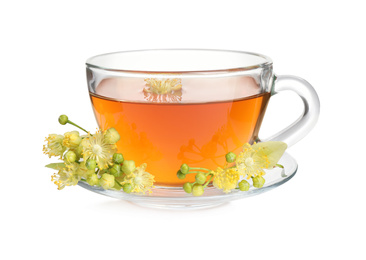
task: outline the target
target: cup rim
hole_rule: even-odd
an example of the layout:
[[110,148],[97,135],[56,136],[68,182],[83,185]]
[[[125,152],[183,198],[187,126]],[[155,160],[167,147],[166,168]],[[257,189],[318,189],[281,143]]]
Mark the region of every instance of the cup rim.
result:
[[[273,65],[272,59],[265,55],[253,52],[241,51],[235,50],[213,49],[206,49],[184,48],[169,48],[167,49],[146,49],[136,50],[120,51],[107,53],[96,55],[91,57],[86,60],[86,64],[87,68],[91,68],[103,70],[107,71],[111,71],[125,73],[134,73],[139,74],[141,73],[146,74],[146,73],[150,74],[169,73],[173,74],[177,73],[182,74],[205,74],[210,73],[214,74],[221,73],[226,73],[252,70],[260,68],[265,68]],[[126,54],[148,52],[163,52],[176,51],[189,51],[196,52],[194,51],[205,52],[218,52],[234,54],[238,54],[252,56],[263,59],[263,62],[259,62],[253,65],[247,66],[235,66],[228,68],[219,69],[179,70],[150,70],[128,69],[122,69],[116,68],[112,66],[106,66],[98,65],[97,59],[104,57],[119,54]]]

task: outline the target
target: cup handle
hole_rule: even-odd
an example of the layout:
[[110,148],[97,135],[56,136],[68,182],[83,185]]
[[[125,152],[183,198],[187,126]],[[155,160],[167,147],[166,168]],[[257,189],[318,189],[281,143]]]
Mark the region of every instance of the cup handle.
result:
[[298,94],[301,98],[303,102],[304,106],[304,111],[302,115],[294,122],[290,125],[281,131],[270,137],[261,141],[280,141],[284,142],[290,147],[307,135],[312,129],[315,125],[318,119],[320,110],[320,104],[318,96],[315,90],[308,82],[301,78],[293,76],[287,75],[283,75],[281,76],[275,76],[274,91],[272,95],[278,94],[283,91],[291,90]]

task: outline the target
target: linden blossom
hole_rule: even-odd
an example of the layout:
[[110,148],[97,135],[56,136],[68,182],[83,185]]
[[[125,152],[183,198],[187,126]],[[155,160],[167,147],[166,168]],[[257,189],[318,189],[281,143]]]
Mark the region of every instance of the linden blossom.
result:
[[182,86],[181,81],[182,80],[177,78],[171,79],[164,79],[148,78],[143,80],[147,83],[146,84],[147,88],[144,88],[144,92],[159,94],[171,94],[175,91],[181,90]]
[[[183,164],[177,174],[178,178],[184,179],[186,174],[192,173],[196,173],[196,181],[192,183],[184,183],[183,188],[187,193],[191,193],[195,196],[199,196],[203,194],[204,190],[213,178],[213,186],[224,191],[223,192],[228,193],[236,189],[243,191],[249,190],[250,185],[246,180],[242,180],[239,182],[241,176],[247,179],[252,178],[254,188],[262,188],[266,180],[262,177],[265,173],[264,169],[272,169],[277,166],[283,169],[282,165],[277,164],[287,148],[286,143],[274,141],[268,141],[270,142],[255,143],[251,146],[248,142],[243,146],[243,150],[237,155],[232,152],[226,153],[226,158],[227,164],[223,167],[218,167],[215,171],[203,168],[198,168],[194,167],[190,168],[187,164]],[[211,176],[211,178],[206,182],[207,176]],[[197,186],[203,186],[198,189]],[[192,188],[196,187],[196,191]]]
[[83,158],[85,162],[90,159],[95,160],[101,170],[106,169],[114,163],[112,162],[113,154],[117,151],[116,144],[110,144],[105,141],[105,133],[100,130],[93,135],[88,134],[88,136],[82,140],[83,152]]
[[[50,134],[46,139],[46,143],[43,147],[43,152],[50,157],[59,157],[63,162],[49,164],[45,166],[59,171],[50,177],[60,190],[67,186],[74,186],[81,180],[85,181],[90,185],[100,186],[105,189],[122,190],[127,193],[150,193],[155,181],[154,176],[146,171],[147,166],[145,163],[136,167],[134,160],[124,160],[122,153],[117,153],[116,142],[120,140],[120,135],[114,128],[110,128],[105,131],[99,130],[93,135],[69,120],[67,116],[63,115],[58,118],[61,125],[69,123],[88,133],[86,136],[80,136],[79,132],[75,131],[68,132],[63,135]],[[183,186],[184,191],[195,196],[202,196],[205,188],[212,182],[213,186],[228,193],[236,189],[243,191],[249,190],[250,186],[249,182],[240,178],[252,179],[254,188],[262,188],[266,180],[262,177],[265,173],[264,169],[271,169],[275,167],[284,168],[277,163],[287,148],[286,143],[271,141],[269,142],[255,143],[251,145],[247,143],[243,146],[243,150],[236,155],[232,152],[226,154],[226,165],[215,170],[198,167],[190,167],[183,163],[177,173],[177,178],[184,179],[187,174],[195,174],[195,182],[191,183],[187,182]]]
[[182,86],[181,79],[176,78],[170,79],[169,78],[165,79],[147,78],[143,80],[146,82],[146,86],[143,90],[145,100],[150,102],[157,103],[176,103],[182,101]]
[[88,132],[76,124],[70,121],[66,115],[59,116],[59,123],[63,125],[69,124],[73,125],[86,132],[88,136],[80,136],[78,131],[67,132],[63,135],[50,134],[46,139],[46,143],[43,148],[43,152],[50,157],[58,155],[63,162],[59,163],[52,163],[45,166],[59,171],[51,176],[51,181],[55,183],[60,190],[67,186],[74,186],[81,180],[85,181],[90,185],[100,186],[105,189],[123,190],[128,193],[132,192],[139,193],[151,192],[154,182],[154,176],[144,170],[148,167],[145,163],[136,168],[134,160],[125,161],[122,154],[117,153],[116,142],[120,141],[120,135],[114,128],[110,128],[105,131],[99,130],[93,135]]

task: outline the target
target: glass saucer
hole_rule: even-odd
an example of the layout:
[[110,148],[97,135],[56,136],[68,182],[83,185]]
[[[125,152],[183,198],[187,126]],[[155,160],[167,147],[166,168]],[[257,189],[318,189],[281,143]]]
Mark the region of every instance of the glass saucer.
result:
[[278,168],[266,171],[266,175],[264,177],[266,181],[264,186],[258,189],[253,187],[251,180],[248,180],[251,185],[249,191],[242,191],[236,190],[226,194],[219,190],[213,187],[207,187],[203,195],[199,197],[194,197],[193,195],[185,193],[181,187],[167,187],[157,186],[153,188],[151,194],[128,194],[121,191],[111,190],[104,190],[103,188],[89,185],[83,181],[79,181],[78,185],[91,191],[114,198],[121,199],[143,206],[148,207],[170,209],[189,209],[213,207],[231,201],[257,195],[266,192],[283,184],[292,178],[296,173],[298,166],[294,158],[287,153],[285,153],[278,163],[284,166],[284,169]]

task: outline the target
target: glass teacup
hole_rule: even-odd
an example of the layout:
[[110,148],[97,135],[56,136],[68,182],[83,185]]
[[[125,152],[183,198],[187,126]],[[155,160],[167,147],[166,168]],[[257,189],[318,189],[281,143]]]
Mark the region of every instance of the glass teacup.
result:
[[300,78],[292,76],[277,76],[273,73],[272,60],[263,55],[240,51],[171,49],[173,50],[149,50],[122,52],[99,55],[87,60],[87,80],[93,108],[99,126],[103,129],[114,127],[122,137],[117,144],[118,150],[128,160],[134,160],[137,165],[147,163],[147,171],[155,176],[156,184],[162,186],[175,186],[194,179],[179,180],[176,175],[182,163],[186,163],[193,167],[202,167],[214,169],[225,164],[225,155],[229,152],[238,153],[245,143],[260,142],[258,134],[270,97],[283,90],[292,90],[300,96],[304,103],[304,112],[298,120],[288,127],[265,141],[276,140],[285,142],[290,146],[305,136],[316,123],[319,112],[319,100],[315,91],[309,83]]

